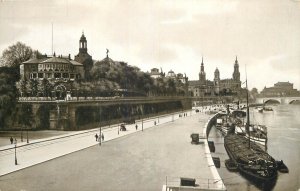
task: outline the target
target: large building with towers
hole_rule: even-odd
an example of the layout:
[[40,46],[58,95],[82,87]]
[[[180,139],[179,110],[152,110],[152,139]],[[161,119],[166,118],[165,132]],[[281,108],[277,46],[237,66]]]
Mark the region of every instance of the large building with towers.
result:
[[39,80],[47,79],[51,81],[74,81],[82,79],[89,79],[89,72],[93,66],[93,62],[92,57],[88,54],[87,49],[87,42],[86,38],[83,33],[79,41],[79,52],[72,61],[70,54],[67,56],[58,55],[54,54],[50,56],[46,55],[36,55],[36,57],[24,62],[20,66],[20,71],[21,79],[26,80],[34,79]]
[[203,58],[201,63],[199,75],[199,80],[189,81],[189,91],[191,95],[191,96],[195,97],[214,96],[235,95],[237,95],[242,90],[241,85],[239,68],[239,64],[237,58],[237,56],[234,65],[234,69],[233,73],[232,78],[228,79],[221,79],[220,76],[220,72],[218,68],[215,69],[213,81],[207,80],[206,77],[206,73],[204,69],[204,65]]

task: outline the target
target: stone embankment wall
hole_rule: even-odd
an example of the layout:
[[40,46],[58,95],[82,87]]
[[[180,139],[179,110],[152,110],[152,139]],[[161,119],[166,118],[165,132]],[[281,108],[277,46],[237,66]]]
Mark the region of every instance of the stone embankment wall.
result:
[[216,188],[212,190],[226,191],[226,188],[223,181],[220,176],[213,161],[209,147],[208,143],[208,139],[210,131],[213,126],[216,122],[216,119],[221,115],[217,113],[209,119],[207,123],[206,122],[205,127],[203,130],[203,136],[206,138],[204,143],[205,145],[205,149],[206,157],[208,162],[208,166],[210,166],[210,169],[214,177],[216,184]]
[[[71,130],[79,130],[95,128],[95,127],[125,122],[128,123],[132,123],[137,120],[163,114],[184,110],[191,109],[192,105],[190,100],[183,98],[184,99],[162,100],[157,101],[154,99],[150,101],[145,100],[145,102],[141,101],[137,102],[133,101],[125,102],[121,103],[116,100],[116,102],[73,102],[64,101],[52,102],[36,102],[18,103],[16,115],[11,127],[6,128],[9,129],[19,129],[23,128],[34,129]],[[26,114],[31,122],[31,124],[28,128],[23,125],[18,123],[18,111],[22,104],[27,104],[30,108],[30,114]]]

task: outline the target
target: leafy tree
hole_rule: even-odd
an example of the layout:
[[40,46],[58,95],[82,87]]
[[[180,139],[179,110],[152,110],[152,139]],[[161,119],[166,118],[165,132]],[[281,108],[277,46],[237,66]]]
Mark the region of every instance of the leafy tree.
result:
[[31,95],[33,96],[37,96],[38,90],[38,84],[39,84],[37,80],[35,79],[30,79],[29,84],[29,88],[31,91]]
[[32,106],[31,104],[22,104],[20,109],[19,112],[19,118],[18,116],[19,122],[18,120],[19,124],[20,124],[28,128],[29,127],[31,126],[33,121]]
[[20,95],[24,97],[25,96],[27,96],[27,87],[28,81],[25,79],[21,79],[20,81],[16,83],[17,87],[17,88],[19,91]]
[[12,113],[14,109],[16,104],[16,100],[17,90],[15,86],[15,80],[14,82],[15,77],[14,72],[11,68],[3,67],[1,68],[0,69],[0,127],[3,128],[6,124],[8,118]]
[[94,65],[94,66],[91,71],[91,74],[94,80],[99,80],[107,77],[106,74],[110,69],[110,67],[108,63],[96,62]]
[[47,97],[51,95],[51,90],[53,89],[53,85],[50,83],[48,79],[44,78],[43,80],[38,82],[38,92],[42,92],[44,97]]
[[43,56],[38,50],[34,50],[32,53],[32,56],[30,57],[35,58],[41,58]]

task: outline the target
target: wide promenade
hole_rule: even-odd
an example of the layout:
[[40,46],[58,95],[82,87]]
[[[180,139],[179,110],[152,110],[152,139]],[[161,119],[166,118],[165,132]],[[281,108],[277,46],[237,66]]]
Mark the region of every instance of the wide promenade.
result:
[[64,135],[34,141],[30,144],[18,145],[16,152],[18,165],[15,165],[15,150],[11,149],[12,145],[6,146],[0,148],[0,190],[161,190],[162,185],[166,183],[166,177],[173,180],[180,177],[187,177],[196,178],[199,185],[203,187],[216,188],[218,184],[214,185],[214,177],[211,170],[211,166],[208,165],[204,145],[191,145],[190,134],[195,132],[201,134],[204,126],[207,121],[209,116],[202,114],[197,114],[194,112],[186,111],[187,117],[179,117],[179,113],[145,120],[137,122],[138,126],[138,130],[135,129],[135,125],[127,125],[127,131],[118,131],[118,126],[113,126],[109,128],[103,129],[104,141],[101,145],[95,139],[94,135],[99,133],[99,128],[85,131],[74,132]]

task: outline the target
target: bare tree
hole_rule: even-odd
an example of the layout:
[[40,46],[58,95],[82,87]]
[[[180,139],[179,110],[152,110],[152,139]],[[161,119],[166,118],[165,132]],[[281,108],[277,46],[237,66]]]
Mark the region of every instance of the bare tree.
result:
[[13,67],[18,67],[21,63],[30,59],[32,55],[33,52],[31,48],[23,43],[19,42],[17,42],[17,43],[9,47],[3,51],[1,61],[2,59],[2,63],[4,66]]

